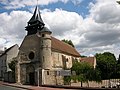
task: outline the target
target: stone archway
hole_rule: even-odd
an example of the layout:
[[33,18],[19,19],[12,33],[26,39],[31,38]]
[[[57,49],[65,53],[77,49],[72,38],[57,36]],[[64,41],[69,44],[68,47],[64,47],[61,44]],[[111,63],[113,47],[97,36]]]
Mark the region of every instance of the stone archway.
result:
[[35,69],[33,65],[29,65],[28,67],[27,65],[26,72],[26,76],[27,80],[26,80],[28,84],[33,85],[35,84]]

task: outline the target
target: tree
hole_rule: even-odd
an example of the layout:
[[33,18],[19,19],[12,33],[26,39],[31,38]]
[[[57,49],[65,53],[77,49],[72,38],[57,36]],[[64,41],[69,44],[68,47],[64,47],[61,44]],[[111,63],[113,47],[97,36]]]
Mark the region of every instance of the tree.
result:
[[71,77],[69,76],[64,76],[64,84],[66,85],[70,85]]
[[115,68],[115,72],[116,78],[120,78],[120,53],[119,55],[119,59],[118,57],[117,63]]
[[71,70],[71,71],[75,71],[76,75],[74,75],[73,74],[72,79],[76,81],[80,81],[81,83],[81,88],[82,86],[82,82],[87,82],[88,83],[88,87],[89,85],[88,81],[93,81],[100,82],[101,81],[100,72],[92,67],[92,66],[85,62],[75,62],[72,67]]
[[72,41],[71,40],[67,40],[63,39],[62,41],[72,46],[73,48],[74,46],[74,45]]
[[117,1],[118,4],[120,4],[120,1]]
[[119,57],[117,63],[118,64],[120,64],[120,55],[119,53]]
[[115,54],[113,54],[109,52],[105,52],[101,54],[101,53],[95,55],[97,63],[97,70],[98,68],[101,72],[101,75],[102,79],[107,79],[114,78],[114,74],[113,76],[115,70],[116,64],[116,59],[114,55]]
[[81,55],[80,57],[83,58],[88,56]]
[[14,72],[15,72],[15,67],[16,61],[14,60],[9,63],[8,64],[9,68]]

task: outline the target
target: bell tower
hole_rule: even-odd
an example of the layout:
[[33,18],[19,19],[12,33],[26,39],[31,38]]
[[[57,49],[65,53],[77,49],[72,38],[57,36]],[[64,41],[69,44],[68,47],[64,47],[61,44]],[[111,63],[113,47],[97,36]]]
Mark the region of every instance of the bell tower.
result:
[[[25,29],[27,32],[27,34],[24,39],[21,45],[20,45],[18,57],[18,62],[16,68],[16,82],[18,82],[24,84],[36,84],[36,85],[44,83],[44,71],[50,69],[51,69],[52,64],[51,63],[51,33],[52,33],[45,25],[41,17],[39,8],[36,6],[34,13],[30,20],[29,20]],[[39,79],[39,83],[38,81]]]
[[37,32],[42,30],[43,29],[45,25],[41,17],[39,8],[38,7],[37,5],[34,12],[34,13],[30,20],[28,21],[28,25],[24,28],[26,28],[26,31],[28,31],[27,35],[30,35],[38,33]]

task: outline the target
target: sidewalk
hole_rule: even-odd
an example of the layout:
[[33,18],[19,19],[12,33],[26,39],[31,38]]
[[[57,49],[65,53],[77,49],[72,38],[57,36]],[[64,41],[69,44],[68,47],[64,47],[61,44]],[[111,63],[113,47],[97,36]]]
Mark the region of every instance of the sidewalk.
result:
[[23,85],[15,83],[9,83],[0,81],[0,84],[8,86],[20,88],[28,90],[64,90],[66,89],[53,88],[45,87],[41,87],[28,85]]

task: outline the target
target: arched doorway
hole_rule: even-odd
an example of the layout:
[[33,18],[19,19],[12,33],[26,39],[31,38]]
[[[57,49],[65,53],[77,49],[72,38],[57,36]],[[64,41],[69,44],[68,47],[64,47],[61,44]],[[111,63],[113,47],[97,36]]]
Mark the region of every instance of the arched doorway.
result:
[[27,74],[26,75],[27,79],[27,83],[31,85],[34,85],[35,83],[35,69],[33,65],[28,65],[30,66],[27,66],[26,70]]

